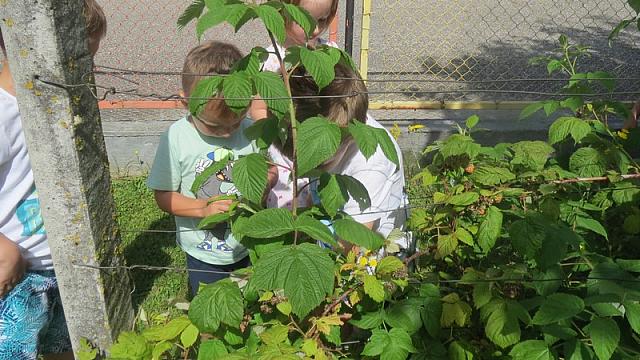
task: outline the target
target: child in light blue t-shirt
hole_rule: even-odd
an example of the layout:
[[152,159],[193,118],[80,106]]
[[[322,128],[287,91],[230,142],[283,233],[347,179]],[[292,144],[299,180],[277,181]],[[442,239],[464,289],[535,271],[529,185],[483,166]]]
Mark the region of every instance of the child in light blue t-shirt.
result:
[[[210,177],[194,194],[191,190],[195,178],[213,163],[226,158],[235,160],[240,156],[256,152],[256,148],[244,135],[243,130],[253,123],[242,113],[238,114],[229,109],[221,97],[209,101],[198,116],[190,115],[175,122],[162,136],[147,184],[155,193],[156,202],[161,209],[175,216],[178,243],[187,254],[187,267],[191,270],[206,270],[202,271],[189,271],[189,282],[192,296],[196,294],[200,283],[212,283],[228,276],[228,272],[249,266],[248,251],[233,238],[225,222],[209,230],[198,230],[197,226],[202,218],[227,211],[232,201],[228,199],[213,201],[216,197],[238,193],[231,176],[231,164]],[[184,64],[182,79],[182,98],[188,98],[203,74],[228,74],[235,62],[242,58],[242,53],[234,46],[223,42],[208,41],[192,49],[187,56]]]

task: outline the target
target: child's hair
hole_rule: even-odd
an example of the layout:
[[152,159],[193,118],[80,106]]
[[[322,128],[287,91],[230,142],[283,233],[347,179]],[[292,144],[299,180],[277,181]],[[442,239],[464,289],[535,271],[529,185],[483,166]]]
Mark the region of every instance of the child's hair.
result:
[[[354,120],[365,123],[367,118],[368,102],[367,88],[358,72],[343,64],[336,64],[335,69],[335,78],[329,85],[320,90],[314,80],[303,67],[297,68],[290,80],[291,91],[293,97],[300,97],[293,100],[298,121],[303,122],[308,118],[321,115],[341,127],[347,127],[350,121]],[[280,144],[277,140],[275,145],[287,156],[291,158],[292,152],[291,135],[285,144]]]
[[102,39],[106,35],[107,29],[107,23],[105,14],[101,6],[94,0],[85,0],[84,15],[86,20],[86,24],[87,36],[92,39],[98,40]]
[[[334,19],[337,13],[337,10],[339,1],[337,0],[332,0],[331,9],[329,15],[326,20],[324,24],[318,24],[319,27],[322,27],[327,28],[329,25]],[[282,2],[298,6],[300,6],[302,0],[285,0]]]
[[[222,74],[229,74],[234,64],[244,57],[237,47],[228,43],[217,41],[206,41],[190,50],[184,62],[182,78],[182,88],[187,99],[191,94],[199,80],[207,77],[207,75]],[[214,110],[226,112],[231,111],[222,100],[212,100],[204,107],[208,110]]]

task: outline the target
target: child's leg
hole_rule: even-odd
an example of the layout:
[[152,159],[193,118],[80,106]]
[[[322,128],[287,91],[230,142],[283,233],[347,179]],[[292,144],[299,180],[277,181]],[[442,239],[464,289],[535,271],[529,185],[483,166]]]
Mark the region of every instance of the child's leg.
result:
[[57,282],[52,271],[48,272],[28,272],[23,280],[4,298],[0,300],[0,359],[36,359],[39,354],[63,352],[72,350],[61,309],[60,300],[58,292]]
[[188,271],[188,277],[191,297],[193,297],[197,294],[200,283],[209,284],[229,277],[229,273],[239,269],[251,266],[249,256],[233,264],[227,265],[216,265],[203,262],[187,254],[187,268],[191,270],[203,270],[201,271]]

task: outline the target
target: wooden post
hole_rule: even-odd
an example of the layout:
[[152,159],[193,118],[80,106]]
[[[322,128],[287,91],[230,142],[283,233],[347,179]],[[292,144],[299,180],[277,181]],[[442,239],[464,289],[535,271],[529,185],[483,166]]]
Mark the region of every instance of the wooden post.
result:
[[118,252],[120,239],[115,220],[115,209],[111,191],[107,157],[97,102],[88,85],[94,81],[91,72],[93,63],[87,47],[83,0],[0,0],[1,26],[8,53],[10,67],[15,81],[20,111],[45,223],[68,326],[74,349],[77,354],[80,339],[85,338],[102,349],[107,349],[121,330],[130,329],[133,322],[130,280],[125,270],[98,270],[76,266],[83,263],[98,266],[119,266],[123,264]]

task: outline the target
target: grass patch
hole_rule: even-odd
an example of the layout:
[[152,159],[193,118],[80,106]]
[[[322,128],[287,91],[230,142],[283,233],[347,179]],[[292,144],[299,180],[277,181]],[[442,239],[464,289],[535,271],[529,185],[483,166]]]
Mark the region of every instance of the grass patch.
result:
[[[153,197],[153,192],[148,189],[145,183],[146,177],[114,179],[112,183],[113,193],[116,204],[117,218],[121,233],[123,254],[128,265],[146,265],[166,267],[186,267],[185,254],[176,243],[176,233],[161,233],[145,232],[145,230],[165,231],[175,231],[175,225],[173,217],[165,213],[158,208]],[[187,276],[185,272],[136,270],[130,272],[135,288],[132,298],[135,309],[142,307],[149,316],[165,314],[172,316],[182,313],[173,306],[175,300],[185,299],[187,294]]]

